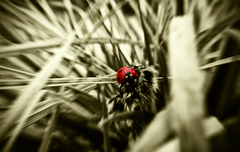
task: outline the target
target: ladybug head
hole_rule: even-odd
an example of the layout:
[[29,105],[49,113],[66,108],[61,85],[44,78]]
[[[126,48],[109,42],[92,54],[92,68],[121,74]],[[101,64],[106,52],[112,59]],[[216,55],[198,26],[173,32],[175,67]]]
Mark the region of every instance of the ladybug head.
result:
[[133,68],[127,67],[122,67],[122,69],[121,67],[117,73],[117,78],[116,78],[119,83],[123,85],[130,86],[132,86],[136,84],[138,78],[138,74]]

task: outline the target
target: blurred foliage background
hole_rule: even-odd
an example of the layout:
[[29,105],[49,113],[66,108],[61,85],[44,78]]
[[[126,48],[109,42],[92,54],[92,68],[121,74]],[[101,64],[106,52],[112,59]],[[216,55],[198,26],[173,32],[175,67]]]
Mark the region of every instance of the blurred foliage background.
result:
[[[96,152],[101,151],[123,151],[131,148],[134,142],[115,128],[109,128],[108,124],[114,121],[126,121],[130,119],[136,120],[151,119],[153,115],[144,115],[147,113],[125,112],[109,119],[105,103],[118,92],[118,85],[115,79],[116,73],[119,68],[135,63],[140,63],[153,66],[158,72],[158,80],[159,88],[156,94],[157,100],[153,102],[150,113],[155,114],[164,109],[171,99],[170,91],[171,77],[168,67],[169,24],[172,18],[192,13],[194,22],[195,42],[197,47],[198,59],[200,69],[206,72],[206,76],[203,94],[206,107],[206,116],[212,116],[218,119],[217,123],[225,130],[212,137],[210,141],[212,150],[219,151],[229,151],[240,150],[238,143],[240,142],[239,121],[239,103],[240,97],[239,64],[240,22],[239,9],[240,5],[239,0],[200,1],[176,0],[107,0],[101,1],[81,0],[40,0],[34,1],[2,0],[0,4],[0,115],[0,150],[5,152],[12,151],[22,152],[33,151],[55,151],[59,152],[76,151]],[[161,141],[152,147],[147,142],[159,141],[149,137],[145,145],[149,152],[155,147],[161,145]],[[164,141],[177,137],[174,133],[170,133]],[[163,128],[157,131],[163,134],[168,130]],[[219,128],[210,126],[208,130]]]

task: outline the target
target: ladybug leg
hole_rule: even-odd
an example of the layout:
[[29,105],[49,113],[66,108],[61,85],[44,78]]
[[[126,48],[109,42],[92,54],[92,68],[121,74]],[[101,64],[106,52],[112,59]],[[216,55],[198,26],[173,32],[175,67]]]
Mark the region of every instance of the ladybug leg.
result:
[[120,90],[122,89],[123,85],[121,84],[118,86]]

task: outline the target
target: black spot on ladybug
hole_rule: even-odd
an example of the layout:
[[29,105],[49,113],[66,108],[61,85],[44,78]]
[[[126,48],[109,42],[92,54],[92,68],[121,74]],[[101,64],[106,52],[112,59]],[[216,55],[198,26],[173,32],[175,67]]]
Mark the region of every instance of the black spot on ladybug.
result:
[[123,71],[121,70],[118,72],[121,73]]
[[120,78],[117,79],[120,80]]
[[125,72],[125,76],[127,76],[131,74],[131,72],[127,72],[126,74]]

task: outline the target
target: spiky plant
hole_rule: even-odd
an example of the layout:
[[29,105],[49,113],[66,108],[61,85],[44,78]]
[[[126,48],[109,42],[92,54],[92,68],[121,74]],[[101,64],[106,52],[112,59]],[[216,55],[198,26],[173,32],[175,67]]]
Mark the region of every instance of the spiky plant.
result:
[[[119,85],[119,91],[117,95],[112,98],[108,101],[108,108],[110,116],[115,116],[115,115],[123,112],[134,111],[142,111],[152,113],[153,102],[154,104],[156,100],[156,95],[158,87],[157,78],[157,74],[156,70],[152,67],[147,66],[140,64],[134,64],[129,67],[134,69],[138,75],[138,77],[132,78],[130,78],[134,76],[130,76],[126,75],[130,81],[124,80],[127,81]],[[132,140],[139,136],[146,126],[151,120],[151,117],[147,119],[137,120],[120,121],[113,125],[118,125],[117,127],[119,132],[121,132],[124,128],[129,140]],[[122,70],[119,70],[118,73],[122,73]]]

